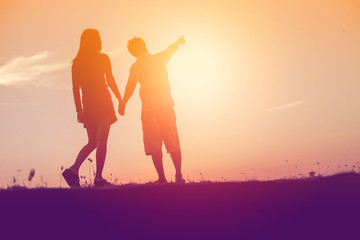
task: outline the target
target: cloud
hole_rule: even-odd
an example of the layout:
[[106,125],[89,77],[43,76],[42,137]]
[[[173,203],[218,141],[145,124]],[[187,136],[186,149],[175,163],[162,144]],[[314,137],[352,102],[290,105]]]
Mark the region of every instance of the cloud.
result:
[[35,103],[31,102],[0,102],[0,106],[24,106],[31,105],[35,105]]
[[294,102],[283,105],[273,107],[266,109],[267,112],[280,111],[292,108],[302,104],[306,101],[304,100],[300,100],[295,102]]
[[58,61],[54,62],[49,60],[51,55],[48,51],[44,51],[31,56],[21,56],[13,59],[0,66],[0,85],[13,85],[32,82],[41,78],[44,74],[60,70],[65,68],[69,66],[69,62],[60,62]]

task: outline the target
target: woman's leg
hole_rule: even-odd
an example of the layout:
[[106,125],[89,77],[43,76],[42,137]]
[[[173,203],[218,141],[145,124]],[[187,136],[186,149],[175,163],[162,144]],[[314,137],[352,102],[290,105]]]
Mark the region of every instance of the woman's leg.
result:
[[103,120],[99,125],[97,131],[96,139],[97,139],[96,161],[96,172],[95,181],[98,181],[103,179],[102,177],[102,173],[105,161],[107,148],[107,142],[112,121],[108,120]]
[[97,144],[96,137],[97,139],[97,128],[86,128],[88,137],[88,143],[80,150],[74,164],[69,168],[74,174],[78,175],[79,171],[79,169],[82,164],[94,149],[96,148]]

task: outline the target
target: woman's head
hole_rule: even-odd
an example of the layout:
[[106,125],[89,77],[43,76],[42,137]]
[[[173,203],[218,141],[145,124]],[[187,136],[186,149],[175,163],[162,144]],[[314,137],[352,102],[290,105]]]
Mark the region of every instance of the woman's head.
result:
[[79,48],[78,53],[75,59],[77,59],[80,57],[90,55],[94,53],[100,52],[102,48],[101,43],[101,39],[98,31],[94,29],[85,29],[81,35],[80,44]]

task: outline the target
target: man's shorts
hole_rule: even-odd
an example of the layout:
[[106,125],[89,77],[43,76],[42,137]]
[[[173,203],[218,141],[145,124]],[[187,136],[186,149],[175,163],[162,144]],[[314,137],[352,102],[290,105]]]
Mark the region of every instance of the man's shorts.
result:
[[175,113],[173,107],[163,107],[165,108],[154,109],[150,111],[142,111],[142,115],[141,117],[142,121],[143,135],[144,147],[146,155],[150,155],[155,152],[159,152],[162,151],[162,143],[164,142],[166,148],[168,153],[179,152],[181,151],[180,146],[176,123],[176,118]]

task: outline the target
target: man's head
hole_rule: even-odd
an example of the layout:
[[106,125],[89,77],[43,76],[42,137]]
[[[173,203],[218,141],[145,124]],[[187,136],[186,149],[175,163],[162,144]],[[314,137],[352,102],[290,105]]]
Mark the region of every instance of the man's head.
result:
[[148,51],[147,50],[145,43],[141,38],[135,37],[131,39],[130,39],[127,44],[127,47],[129,51],[134,57],[138,57],[142,54]]

